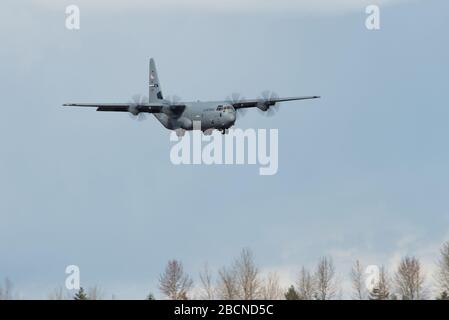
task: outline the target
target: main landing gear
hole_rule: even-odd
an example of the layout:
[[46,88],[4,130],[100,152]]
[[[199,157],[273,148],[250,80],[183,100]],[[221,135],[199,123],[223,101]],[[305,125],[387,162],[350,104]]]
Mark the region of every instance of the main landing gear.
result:
[[218,129],[210,128],[212,129],[208,129],[203,132],[205,136],[213,135],[212,134],[214,130],[216,130],[220,132],[224,135],[224,134],[228,134],[229,133],[229,129]]

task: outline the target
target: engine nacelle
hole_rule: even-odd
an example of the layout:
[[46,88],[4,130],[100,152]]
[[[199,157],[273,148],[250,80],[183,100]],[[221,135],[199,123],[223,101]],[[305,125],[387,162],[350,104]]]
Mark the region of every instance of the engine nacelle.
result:
[[187,118],[183,117],[177,120],[181,123],[180,124],[181,128],[187,130],[192,130],[193,128],[193,124],[191,120]]
[[257,108],[263,111],[267,111],[269,109],[271,105],[266,102],[267,101],[261,101],[263,102],[258,102],[257,104]]

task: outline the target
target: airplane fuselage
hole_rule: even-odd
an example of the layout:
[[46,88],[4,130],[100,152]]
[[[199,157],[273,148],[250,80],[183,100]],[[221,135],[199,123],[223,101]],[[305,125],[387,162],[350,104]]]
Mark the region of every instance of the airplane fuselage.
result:
[[191,102],[185,103],[185,109],[179,116],[173,117],[168,112],[154,113],[154,115],[161,123],[166,128],[172,130],[182,129],[187,130],[192,130],[200,125],[202,131],[213,129],[224,130],[229,128],[234,125],[236,118],[236,112],[232,105],[225,102],[216,101],[218,102]]

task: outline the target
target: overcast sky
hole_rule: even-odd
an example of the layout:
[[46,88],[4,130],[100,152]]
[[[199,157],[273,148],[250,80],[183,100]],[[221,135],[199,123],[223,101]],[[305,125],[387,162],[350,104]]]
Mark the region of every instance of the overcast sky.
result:
[[[332,255],[342,278],[347,277],[352,261],[394,267],[401,255],[417,254],[431,271],[441,242],[449,239],[449,124],[447,15],[448,1],[263,1],[229,1],[226,8],[198,0],[187,6],[184,1],[154,1],[150,6],[141,1],[36,1],[5,1],[0,12],[0,90],[1,94],[0,149],[0,278],[10,277],[22,298],[46,298],[51,289],[64,284],[66,265],[73,264],[80,266],[82,286],[101,285],[108,298],[113,294],[120,298],[143,298],[151,291],[159,295],[156,282],[168,259],[179,258],[195,279],[206,260],[214,270],[230,262],[245,247],[251,248],[262,271],[278,271],[285,285],[293,281],[301,265],[312,267],[320,256]],[[169,132],[150,116],[145,122],[132,121],[126,114],[113,114],[61,107],[61,103],[74,101],[127,102],[134,93],[146,94],[148,59],[155,56],[163,93],[189,100],[222,99],[234,92],[255,98],[267,87],[281,95],[322,95],[322,100],[284,103],[275,117],[268,118],[251,109],[237,124],[241,128],[279,128],[279,173],[273,177],[259,176],[257,166],[177,166],[171,165]],[[365,4],[381,3],[381,31],[368,31],[365,27]],[[80,4],[82,29],[72,32],[65,28],[65,5]]]

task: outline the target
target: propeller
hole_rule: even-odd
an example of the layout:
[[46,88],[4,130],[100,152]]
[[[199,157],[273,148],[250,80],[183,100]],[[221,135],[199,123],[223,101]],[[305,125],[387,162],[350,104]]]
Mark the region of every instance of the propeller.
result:
[[258,109],[263,115],[270,117],[275,115],[279,109],[279,105],[275,102],[270,102],[277,99],[278,99],[279,96],[273,91],[266,90],[261,93],[260,106]]
[[[229,95],[226,99],[226,100],[229,104],[233,105],[237,104],[242,101],[246,99],[243,97],[238,93],[232,93],[230,98]],[[238,108],[240,109],[236,109],[236,115],[240,117],[246,116],[245,115],[248,109],[244,108]]]
[[133,94],[132,100],[129,105],[128,112],[129,110],[129,115],[131,119],[139,121],[142,121],[146,119],[146,115],[144,112],[140,112],[139,110],[139,106],[143,105],[147,103],[148,103],[148,99],[146,96],[142,96],[138,94],[134,95]]
[[169,117],[174,118],[179,118],[182,114],[185,109],[185,105],[180,103],[181,102],[181,98],[176,95],[172,95],[174,96],[167,96],[166,100],[168,101],[169,105],[169,107],[166,113]]

